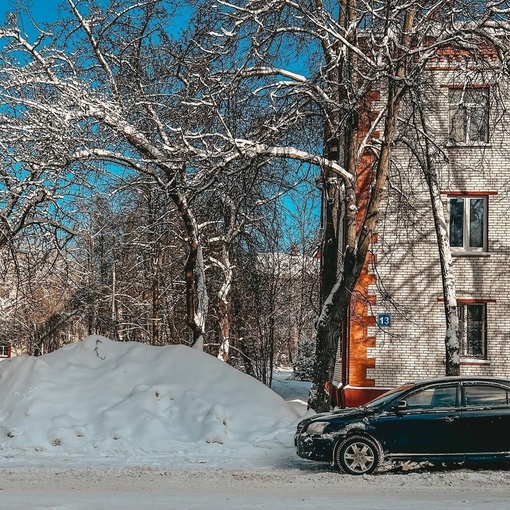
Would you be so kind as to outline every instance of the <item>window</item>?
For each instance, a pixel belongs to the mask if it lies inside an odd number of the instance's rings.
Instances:
[[[488,87],[465,87],[461,88],[449,88],[449,123],[450,139],[452,143],[486,143],[488,139]]]
[[[450,246],[456,251],[487,251],[487,236],[486,232],[487,216],[487,197],[450,197],[449,202],[450,232]]]
[[[467,406],[492,406],[507,405],[508,401],[508,392],[503,388],[485,385],[465,385],[465,397]]]
[[[9,345],[5,344],[0,344],[0,358],[5,358],[9,357]]]
[[[458,303],[459,324],[460,344],[460,354],[464,357],[486,359],[486,303]]]
[[[448,386],[446,387],[426,388],[411,395],[406,398],[407,408],[411,410],[414,409],[431,409],[456,406],[456,402],[457,386]]]

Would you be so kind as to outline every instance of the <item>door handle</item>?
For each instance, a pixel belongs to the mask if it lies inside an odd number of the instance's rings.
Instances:
[[[456,416],[448,416],[443,419],[447,422],[452,422],[458,419],[460,417]]]

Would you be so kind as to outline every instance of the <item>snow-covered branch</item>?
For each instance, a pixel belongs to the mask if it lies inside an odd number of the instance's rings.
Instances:
[[[309,163],[317,166],[322,169],[327,169],[346,180],[351,182],[354,177],[335,161],[292,147],[273,146],[255,143],[249,140],[237,139],[235,141],[236,149],[244,156],[252,158],[258,156],[262,156],[278,158],[284,158]]]

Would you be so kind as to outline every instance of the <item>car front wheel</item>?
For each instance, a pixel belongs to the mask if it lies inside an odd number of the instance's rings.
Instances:
[[[378,467],[380,460],[380,449],[375,441],[369,438],[362,436],[352,436],[343,440],[339,445],[336,451],[336,462],[340,469],[349,474],[355,475],[370,474]]]

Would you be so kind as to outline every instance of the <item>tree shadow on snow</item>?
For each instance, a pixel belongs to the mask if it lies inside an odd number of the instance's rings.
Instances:
[[[480,471],[510,471],[510,461],[474,463],[427,463],[405,462],[392,464],[388,463],[382,465],[370,476],[387,475],[402,475],[414,473],[445,473],[459,470]],[[344,475],[336,466],[332,466],[330,463],[311,461],[304,459],[287,459],[276,466],[280,469],[296,470],[313,474],[328,473],[340,475]]]
[[[510,461],[491,461],[489,462],[477,462],[455,463],[432,463],[426,462],[422,463],[406,462],[382,465],[375,474],[391,474],[389,473],[399,474],[428,472],[432,473],[441,472],[447,472],[459,470],[482,471],[510,471]]]

